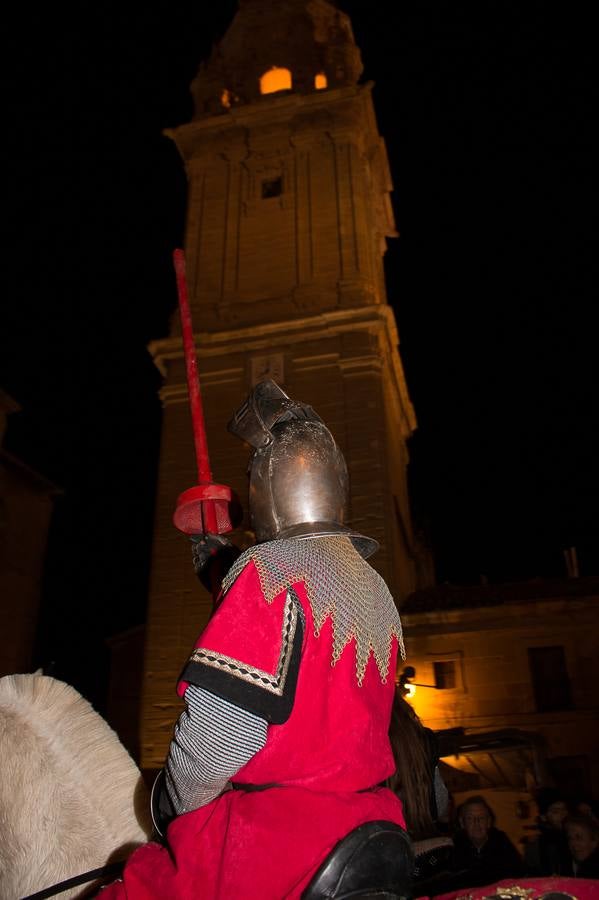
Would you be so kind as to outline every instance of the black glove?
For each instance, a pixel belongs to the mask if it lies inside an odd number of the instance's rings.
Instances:
[[[220,589],[220,583],[241,552],[225,535],[206,534],[208,535],[195,535],[191,537],[192,545],[192,559],[195,572],[202,584],[216,596],[215,586]]]
[[[208,534],[206,535],[194,535],[191,537],[192,547],[192,559],[195,573],[199,577],[210,561],[214,559],[217,555],[230,551],[233,545],[225,535]]]

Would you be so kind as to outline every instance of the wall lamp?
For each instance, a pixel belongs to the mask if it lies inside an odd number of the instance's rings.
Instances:
[[[412,680],[416,675],[416,669],[412,666],[406,666],[399,678],[398,685],[404,697],[410,698],[415,695],[417,686],[418,687],[433,689],[438,689],[437,685],[431,685],[414,682]]]

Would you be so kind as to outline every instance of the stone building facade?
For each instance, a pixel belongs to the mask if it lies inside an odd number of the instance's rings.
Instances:
[[[416,593],[407,600],[402,612],[408,664],[415,668],[416,691],[410,701],[427,726],[436,730],[463,727],[472,734],[513,728],[540,736],[543,749],[545,776],[573,794],[599,794],[599,579],[579,578],[565,581],[535,581],[514,585],[467,587],[444,586]],[[484,789],[497,780],[497,772],[480,766],[469,769],[479,780],[472,787]],[[469,770],[468,759],[451,760],[452,765]],[[498,756],[500,769],[509,774]]]
[[[406,443],[416,425],[399,354],[395,320],[386,295],[383,260],[387,239],[396,235],[389,195],[392,188],[384,143],[377,130],[370,85],[357,83],[363,67],[347,16],[326,0],[245,0],[229,29],[192,84],[196,112],[192,121],[169,132],[183,158],[189,185],[185,246],[188,284],[214,480],[231,485],[245,503],[247,450],[225,430],[228,419],[257,381],[271,376],[291,395],[313,405],[329,426],[347,458],[351,487],[349,521],[354,528],[375,537],[382,547],[374,561],[399,602],[417,587],[417,558],[408,501]],[[198,584],[190,564],[189,542],[171,525],[176,496],[196,482],[186,379],[177,322],[170,337],[152,346],[155,359],[164,376],[162,442],[145,655],[142,766],[161,766],[178,708],[173,688],[179,671],[210,611],[211,600]],[[242,544],[250,539],[247,520],[233,538]]]

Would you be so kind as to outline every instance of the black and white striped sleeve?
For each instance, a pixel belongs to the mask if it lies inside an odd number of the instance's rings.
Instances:
[[[195,685],[188,685],[184,697],[187,707],[176,723],[166,765],[166,787],[169,797],[177,815],[196,809],[207,804],[224,790],[230,780],[266,743],[267,721]]]

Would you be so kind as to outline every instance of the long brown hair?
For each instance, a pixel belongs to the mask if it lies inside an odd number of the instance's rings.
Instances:
[[[433,817],[434,772],[437,760],[434,750],[434,735],[424,727],[414,710],[401,694],[401,688],[396,688],[390,724],[389,735],[396,766],[396,772],[388,781],[388,786],[401,796],[408,831],[414,840],[420,840],[438,834]]]

